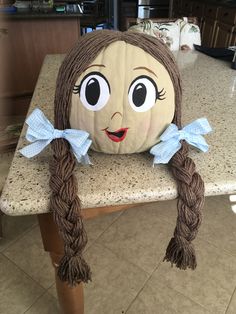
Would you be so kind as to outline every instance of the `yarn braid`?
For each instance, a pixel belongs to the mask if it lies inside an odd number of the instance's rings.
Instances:
[[[86,245],[87,241],[87,236],[84,229],[80,207],[80,202],[77,194],[78,190],[77,185],[77,181],[73,173],[76,163],[74,155],[71,153],[68,142],[63,139],[57,139],[53,141],[52,146],[54,153],[50,168],[51,176],[49,184],[52,192],[50,200],[50,206],[53,213],[54,219],[58,226],[60,234],[64,242],[64,256],[60,262],[58,270],[58,275],[61,280],[67,282],[71,285],[79,284],[81,281],[86,282],[91,279],[91,273],[89,267],[84,260],[82,256],[82,252]]]
[[[178,195],[178,200],[177,204],[178,214],[174,235],[170,241],[165,254],[164,260],[169,261],[181,269],[186,269],[188,268],[195,269],[197,265],[195,250],[192,242],[196,236],[202,220],[202,210],[204,203],[204,183],[201,177],[196,171],[195,164],[192,159],[188,157],[189,145],[184,141],[182,141],[182,147],[172,158],[169,163],[172,174],[177,183]],[[181,111],[182,89],[182,84],[176,63],[173,57],[166,47],[161,42],[157,45],[153,46],[155,40],[152,36],[138,41],[135,37],[131,39],[132,43],[140,47],[154,57],[165,66],[172,80],[175,91],[175,113],[173,121],[181,130]],[[163,54],[164,49],[166,52]]]
[[[69,143],[62,139],[57,139],[52,142],[52,147],[54,154],[50,169],[51,174],[50,183],[50,187],[52,192],[50,200],[50,207],[64,243],[64,255],[60,262],[58,270],[58,275],[61,280],[67,282],[71,285],[74,285],[91,280],[91,272],[89,267],[83,258],[82,253],[87,243],[87,237],[82,218],[80,202],[77,195],[78,191],[77,180],[73,173],[76,163],[74,156],[71,152]],[[102,41],[95,36],[96,31],[87,36],[83,36],[80,41],[70,52],[64,60],[59,70],[56,87],[54,112],[55,120],[55,127],[62,130],[70,127],[69,120],[71,97],[72,92],[75,81],[79,75],[83,72],[86,65],[91,63],[100,50],[113,41],[116,40],[115,33],[110,36],[112,32],[106,32],[108,36],[104,37]]]
[[[170,241],[165,254],[164,260],[169,261],[181,269],[186,269],[188,268],[195,269],[197,264],[195,250],[192,242],[196,236],[202,220],[202,208],[204,204],[204,184],[202,179],[196,171],[195,164],[192,159],[188,157],[189,145],[184,141],[182,141],[182,147],[172,158],[169,163],[172,174],[177,183],[178,195],[178,200],[177,204],[178,214],[174,235]],[[182,84],[177,66],[172,54],[162,42],[157,43],[155,38],[149,36],[145,37],[141,40],[131,32],[127,42],[137,46],[141,48],[151,55],[164,65],[169,74],[173,84],[175,92],[175,113],[173,121],[181,130],[181,112],[182,90]]]
[[[183,140],[181,149],[173,156],[170,162],[171,171],[178,184],[178,200],[177,204],[178,214],[174,235],[170,241],[166,251],[166,254],[163,260],[170,261],[172,265],[175,264],[178,268],[183,269],[190,268],[195,269],[197,265],[195,251],[194,247],[192,243],[196,236],[202,220],[202,215],[201,210],[204,204],[204,184],[202,179],[196,171],[195,164],[192,159],[187,156],[189,148],[187,143]]]

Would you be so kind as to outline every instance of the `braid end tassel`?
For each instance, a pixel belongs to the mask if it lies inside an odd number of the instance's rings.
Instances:
[[[91,273],[90,268],[86,262],[85,261],[83,257],[77,255],[75,256],[68,256],[66,255],[61,259],[57,274],[61,281],[67,282],[70,286],[74,286],[81,283],[81,282],[88,283],[88,281],[91,281]]]
[[[166,250],[166,254],[163,260],[164,261],[171,262],[171,265],[175,264],[177,268],[179,268],[185,270],[189,268],[193,270],[196,268],[197,264],[196,259],[195,250],[191,242],[184,241],[184,243],[182,243],[175,238],[177,237],[172,237]]]

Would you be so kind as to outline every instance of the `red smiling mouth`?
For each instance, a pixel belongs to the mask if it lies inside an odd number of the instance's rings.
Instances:
[[[119,129],[114,132],[111,132],[107,130],[107,128],[103,130],[110,139],[115,142],[120,142],[124,140],[126,136],[128,129],[129,128],[123,128]]]

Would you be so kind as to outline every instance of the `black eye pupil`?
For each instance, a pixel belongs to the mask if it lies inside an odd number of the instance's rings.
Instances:
[[[138,107],[142,106],[144,103],[146,98],[147,92],[146,86],[142,83],[140,83],[136,85],[133,91],[132,99],[135,106]]]
[[[97,103],[99,99],[100,95],[100,85],[97,79],[96,78],[92,78],[87,82],[85,90],[85,96],[87,100],[87,101],[91,106],[95,106]]]

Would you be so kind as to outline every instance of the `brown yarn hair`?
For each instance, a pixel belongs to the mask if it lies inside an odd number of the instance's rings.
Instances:
[[[60,262],[58,270],[58,275],[61,280],[73,285],[83,282],[88,282],[91,278],[90,269],[82,255],[84,249],[87,242],[87,238],[82,219],[77,183],[74,173],[76,162],[68,142],[63,139],[56,139],[52,142],[53,158],[50,168],[51,176],[50,182],[51,192],[50,207],[64,243],[64,256]],[[55,128],[60,129],[70,128],[70,115],[72,91],[77,79],[103,49],[112,43],[118,41],[124,41],[129,44],[139,47],[163,64],[170,76],[175,90],[175,111],[173,122],[181,129],[181,110],[182,88],[180,76],[174,57],[166,45],[154,37],[134,32],[123,32],[103,30],[94,32],[84,35],[65,58],[60,68],[57,80],[55,96]],[[172,238],[167,248],[164,259],[182,269],[190,268],[194,269],[196,265],[196,260],[194,248],[192,242],[196,236],[201,222],[201,211],[204,200],[204,185],[200,176],[196,171],[194,162],[188,156],[188,144],[182,140],[182,147],[173,157],[168,164],[177,183],[178,193],[178,213],[176,227]]]

